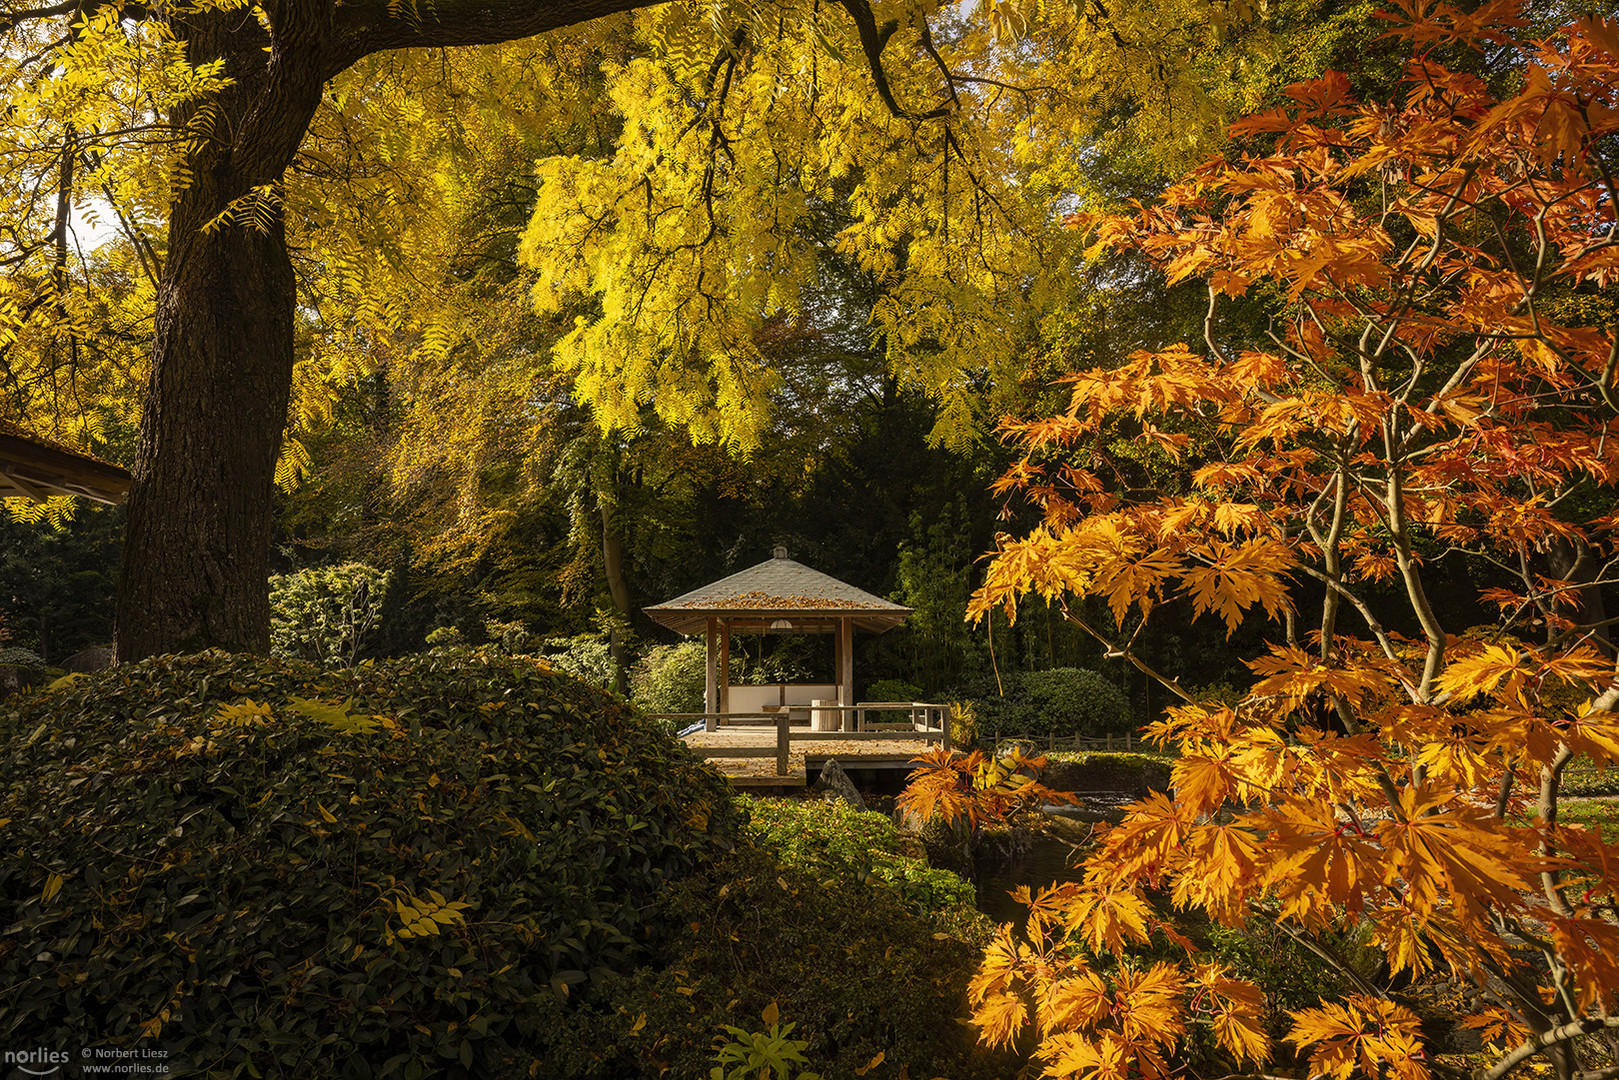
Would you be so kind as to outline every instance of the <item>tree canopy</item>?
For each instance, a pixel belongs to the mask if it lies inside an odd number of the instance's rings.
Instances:
[[[241,4],[233,0],[181,6],[78,2],[0,11],[7,102],[0,149],[9,166],[0,201],[0,256],[7,268],[0,326],[9,407],[48,431],[88,444],[128,441],[141,400],[118,633],[122,656],[209,643],[263,649],[270,494],[289,402],[318,414],[321,384],[340,383],[392,354],[447,355],[467,339],[441,272],[480,237],[453,232],[483,166],[547,140],[524,250],[541,308],[567,329],[555,346],[564,374],[607,426],[633,426],[645,405],[663,420],[743,451],[758,444],[769,394],[782,386],[762,337],[808,317],[807,295],[828,252],[858,265],[881,285],[869,314],[891,375],[940,402],[939,439],[964,440],[978,426],[970,372],[1007,369],[1031,333],[1033,304],[1057,287],[1072,241],[1055,226],[1088,161],[1111,153],[1117,177],[1185,154],[1210,138],[1222,110],[1332,48],[1358,23],[1357,9],[1310,3],[1254,10],[1197,0],[1177,6],[986,4],[973,10],[906,4],[666,6],[617,23],[582,25],[639,4]],[[79,250],[73,209],[116,223],[123,240],[95,251]],[[490,46],[466,61],[441,50],[466,44]],[[499,45],[569,26],[574,36]]]

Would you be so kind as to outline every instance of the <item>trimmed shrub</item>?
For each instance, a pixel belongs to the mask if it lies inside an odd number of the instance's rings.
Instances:
[[[1120,689],[1098,672],[1085,669],[1063,668],[1042,671],[1009,673],[1005,677],[1005,696],[994,694],[994,683],[968,689],[977,718],[978,731],[986,735],[1027,735],[1067,737],[1092,737],[1134,730],[1135,722],[1129,705]]]
[[[1041,781],[1055,790],[1091,792],[1112,791],[1144,798],[1155,791],[1167,792],[1170,787],[1173,759],[1141,752],[1077,752],[1060,750],[1047,755],[1048,763]]]
[[[591,992],[668,940],[658,906],[674,886],[743,835],[724,780],[623,704],[537,662],[472,653],[425,656],[342,671],[215,653],[157,660],[63,680],[0,711],[0,808],[6,857],[0,864],[1,1045],[127,1048],[148,1037],[167,1050],[172,1067],[268,1077],[495,1076],[531,1058],[542,1003]]]
[[[986,1080],[1017,1075],[1019,1063],[1010,1055],[975,1046],[973,1029],[964,1023],[967,985],[993,926],[972,908],[952,908],[922,919],[888,886],[779,863],[770,851],[740,848],[716,865],[712,880],[685,879],[671,890],[682,932],[669,965],[609,980],[602,1003],[571,1011],[553,1002],[551,1022],[574,1037],[558,1037],[536,1075],[574,1080],[655,1080],[660,1077],[707,1077],[722,1024],[755,1029],[761,1012],[774,1000],[782,1021],[795,1023],[794,1038],[805,1040],[808,1068],[831,1080],[854,1080],[858,1075]],[[868,1068],[879,1053],[884,1056],[880,1071]]]
[[[867,689],[863,700],[875,702],[919,702],[924,700],[921,688],[913,684],[899,680],[887,679],[873,682]]]

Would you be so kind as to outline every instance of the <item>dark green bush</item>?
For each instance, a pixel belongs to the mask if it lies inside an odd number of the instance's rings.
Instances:
[[[304,664],[216,654],[155,660],[69,681],[0,709],[0,928],[0,1045],[17,1047],[162,1046],[172,1069],[259,1076],[498,1076],[532,1051],[533,1017],[566,992],[589,994],[660,942],[659,902],[674,886],[741,836],[740,818],[720,777],[621,703],[537,662],[461,652],[330,672]]]
[[[775,1000],[782,1021],[795,1023],[794,1037],[807,1040],[808,1068],[831,1080],[851,1080],[881,1052],[885,1059],[868,1077],[994,1078],[1016,1076],[1018,1063],[975,1045],[975,1030],[961,1022],[967,1013],[966,988],[990,931],[989,921],[970,908],[955,908],[926,919],[916,918],[899,895],[882,883],[864,884],[847,877],[829,882],[797,866],[781,866],[769,851],[740,848],[716,867],[711,883],[688,878],[671,891],[683,928],[674,959],[665,967],[610,981],[602,1000],[577,1011],[556,1003],[548,1023],[575,1036],[556,1038],[537,1075],[569,1080],[644,1080],[707,1077],[722,1024],[757,1030],[762,1009]]]
[[[921,688],[911,683],[895,679],[876,680],[867,688],[862,700],[876,702],[919,702],[924,700]]]

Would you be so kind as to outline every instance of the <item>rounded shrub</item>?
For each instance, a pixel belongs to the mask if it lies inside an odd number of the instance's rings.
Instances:
[[[1098,672],[1077,668],[1058,668],[1049,670],[1020,673],[1017,679],[1018,692],[1030,711],[1035,725],[1029,733],[1062,736],[1088,736],[1124,732],[1135,727],[1129,705],[1120,689]]]
[[[1135,723],[1129,704],[1120,689],[1098,672],[1074,668],[1062,668],[1040,671],[1008,673],[1004,679],[1005,695],[997,694],[992,680],[965,688],[977,719],[977,729],[986,735],[1019,736],[1091,737],[1133,730]]]
[[[1014,1055],[977,1045],[974,1029],[965,1023],[967,989],[993,925],[968,904],[918,917],[910,903],[888,883],[819,866],[780,863],[769,849],[742,846],[719,862],[710,881],[688,877],[671,891],[681,933],[671,962],[611,981],[604,1005],[568,1011],[556,1003],[554,1023],[576,1037],[558,1038],[541,1074],[577,1080],[647,1080],[711,1076],[716,1038],[726,1025],[757,1030],[761,1012],[774,1002],[782,1021],[794,1023],[793,1038],[806,1040],[807,1068],[831,1080],[871,1077],[951,1077],[957,1080],[991,1080],[1020,1074]]]
[[[742,827],[723,780],[627,706],[535,661],[466,653],[419,657],[334,672],[296,663],[214,653],[156,660],[65,680],[0,710],[0,927],[0,1046],[164,1048],[171,1070],[258,1076],[496,1076],[535,1058],[533,1019],[557,1000],[611,980],[658,944],[659,904],[675,884],[736,843]]]

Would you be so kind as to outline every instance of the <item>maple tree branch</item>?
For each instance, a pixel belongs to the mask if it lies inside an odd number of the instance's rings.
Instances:
[[[1125,658],[1141,672],[1157,682],[1189,704],[1196,704],[1195,699],[1180,686],[1177,680],[1171,680],[1149,666],[1131,651],[1127,645],[1122,649],[1077,616],[1073,614],[1065,599],[1058,599],[1063,617],[1087,633],[1104,646],[1106,658]]]
[[[1329,590],[1348,600],[1362,616],[1387,658],[1398,661],[1398,656],[1386,631],[1368,605],[1357,595],[1337,580],[1331,578],[1323,572],[1300,562],[1297,566],[1301,571],[1328,586]]]
[[[1561,632],[1548,643],[1548,648],[1559,646],[1569,638],[1574,636],[1589,637],[1596,631],[1619,623],[1619,616],[1614,616],[1595,622],[1574,624]],[[1612,579],[1603,580],[1599,579],[1585,585],[1572,587],[1583,588],[1592,585],[1612,583]]]
[[[1360,354],[1364,372],[1375,357],[1381,357],[1391,342],[1398,327],[1404,322],[1415,303],[1417,289],[1422,276],[1434,265],[1444,247],[1446,222],[1463,201],[1462,195],[1481,165],[1476,162],[1470,162],[1462,167],[1460,179],[1449,193],[1445,206],[1435,214],[1433,239],[1425,256],[1409,270],[1407,284],[1402,290],[1403,296],[1390,306],[1385,316],[1387,325],[1375,350],[1368,351],[1367,347],[1376,319],[1371,320],[1362,336]],[[1418,240],[1414,239],[1396,265],[1403,264],[1418,248]],[[1368,393],[1374,388],[1367,385]]]
[[[1483,1073],[1480,1080],[1498,1080],[1524,1061],[1551,1046],[1606,1029],[1619,1028],[1619,1017],[1584,1017],[1551,1029],[1520,1045]]]
[[[1320,545],[1327,572],[1335,586],[1341,583],[1342,575],[1341,550],[1342,536],[1347,520],[1348,493],[1347,476],[1348,457],[1346,453],[1340,460],[1339,468],[1334,475],[1332,519],[1325,541]],[[1324,663],[1330,659],[1342,595],[1336,587],[1328,591],[1323,598],[1321,656]]]
[[[1497,820],[1504,820],[1509,808],[1511,792],[1515,781],[1515,773],[1516,763],[1503,749],[1502,754],[1504,769],[1498,788],[1497,794],[1492,813]]]
[[[1212,283],[1208,287],[1209,299],[1203,325],[1204,340],[1211,353],[1223,364],[1229,364],[1229,360],[1216,342],[1214,332],[1214,322],[1219,292]]]
[[[1574,754],[1567,744],[1562,743],[1550,763],[1542,767],[1540,796],[1537,811],[1543,833],[1537,852],[1544,861],[1553,858],[1554,850],[1548,835],[1554,833],[1557,827],[1558,799],[1561,776]],[[1542,887],[1549,902],[1561,917],[1570,918],[1573,912],[1562,889],[1556,871],[1548,869],[1541,872]]]
[[[1602,397],[1612,410],[1619,413],[1619,400],[1615,396],[1615,375],[1619,368],[1619,332],[1616,332],[1611,339],[1609,353],[1604,365],[1603,371],[1598,383],[1598,389]]]
[[[1430,699],[1433,680],[1437,678],[1445,650],[1445,633],[1429,602],[1413,555],[1404,506],[1403,477],[1397,460],[1390,460],[1386,506],[1391,537],[1409,601],[1428,642],[1428,648],[1419,689],[1419,702],[1426,702]]]

